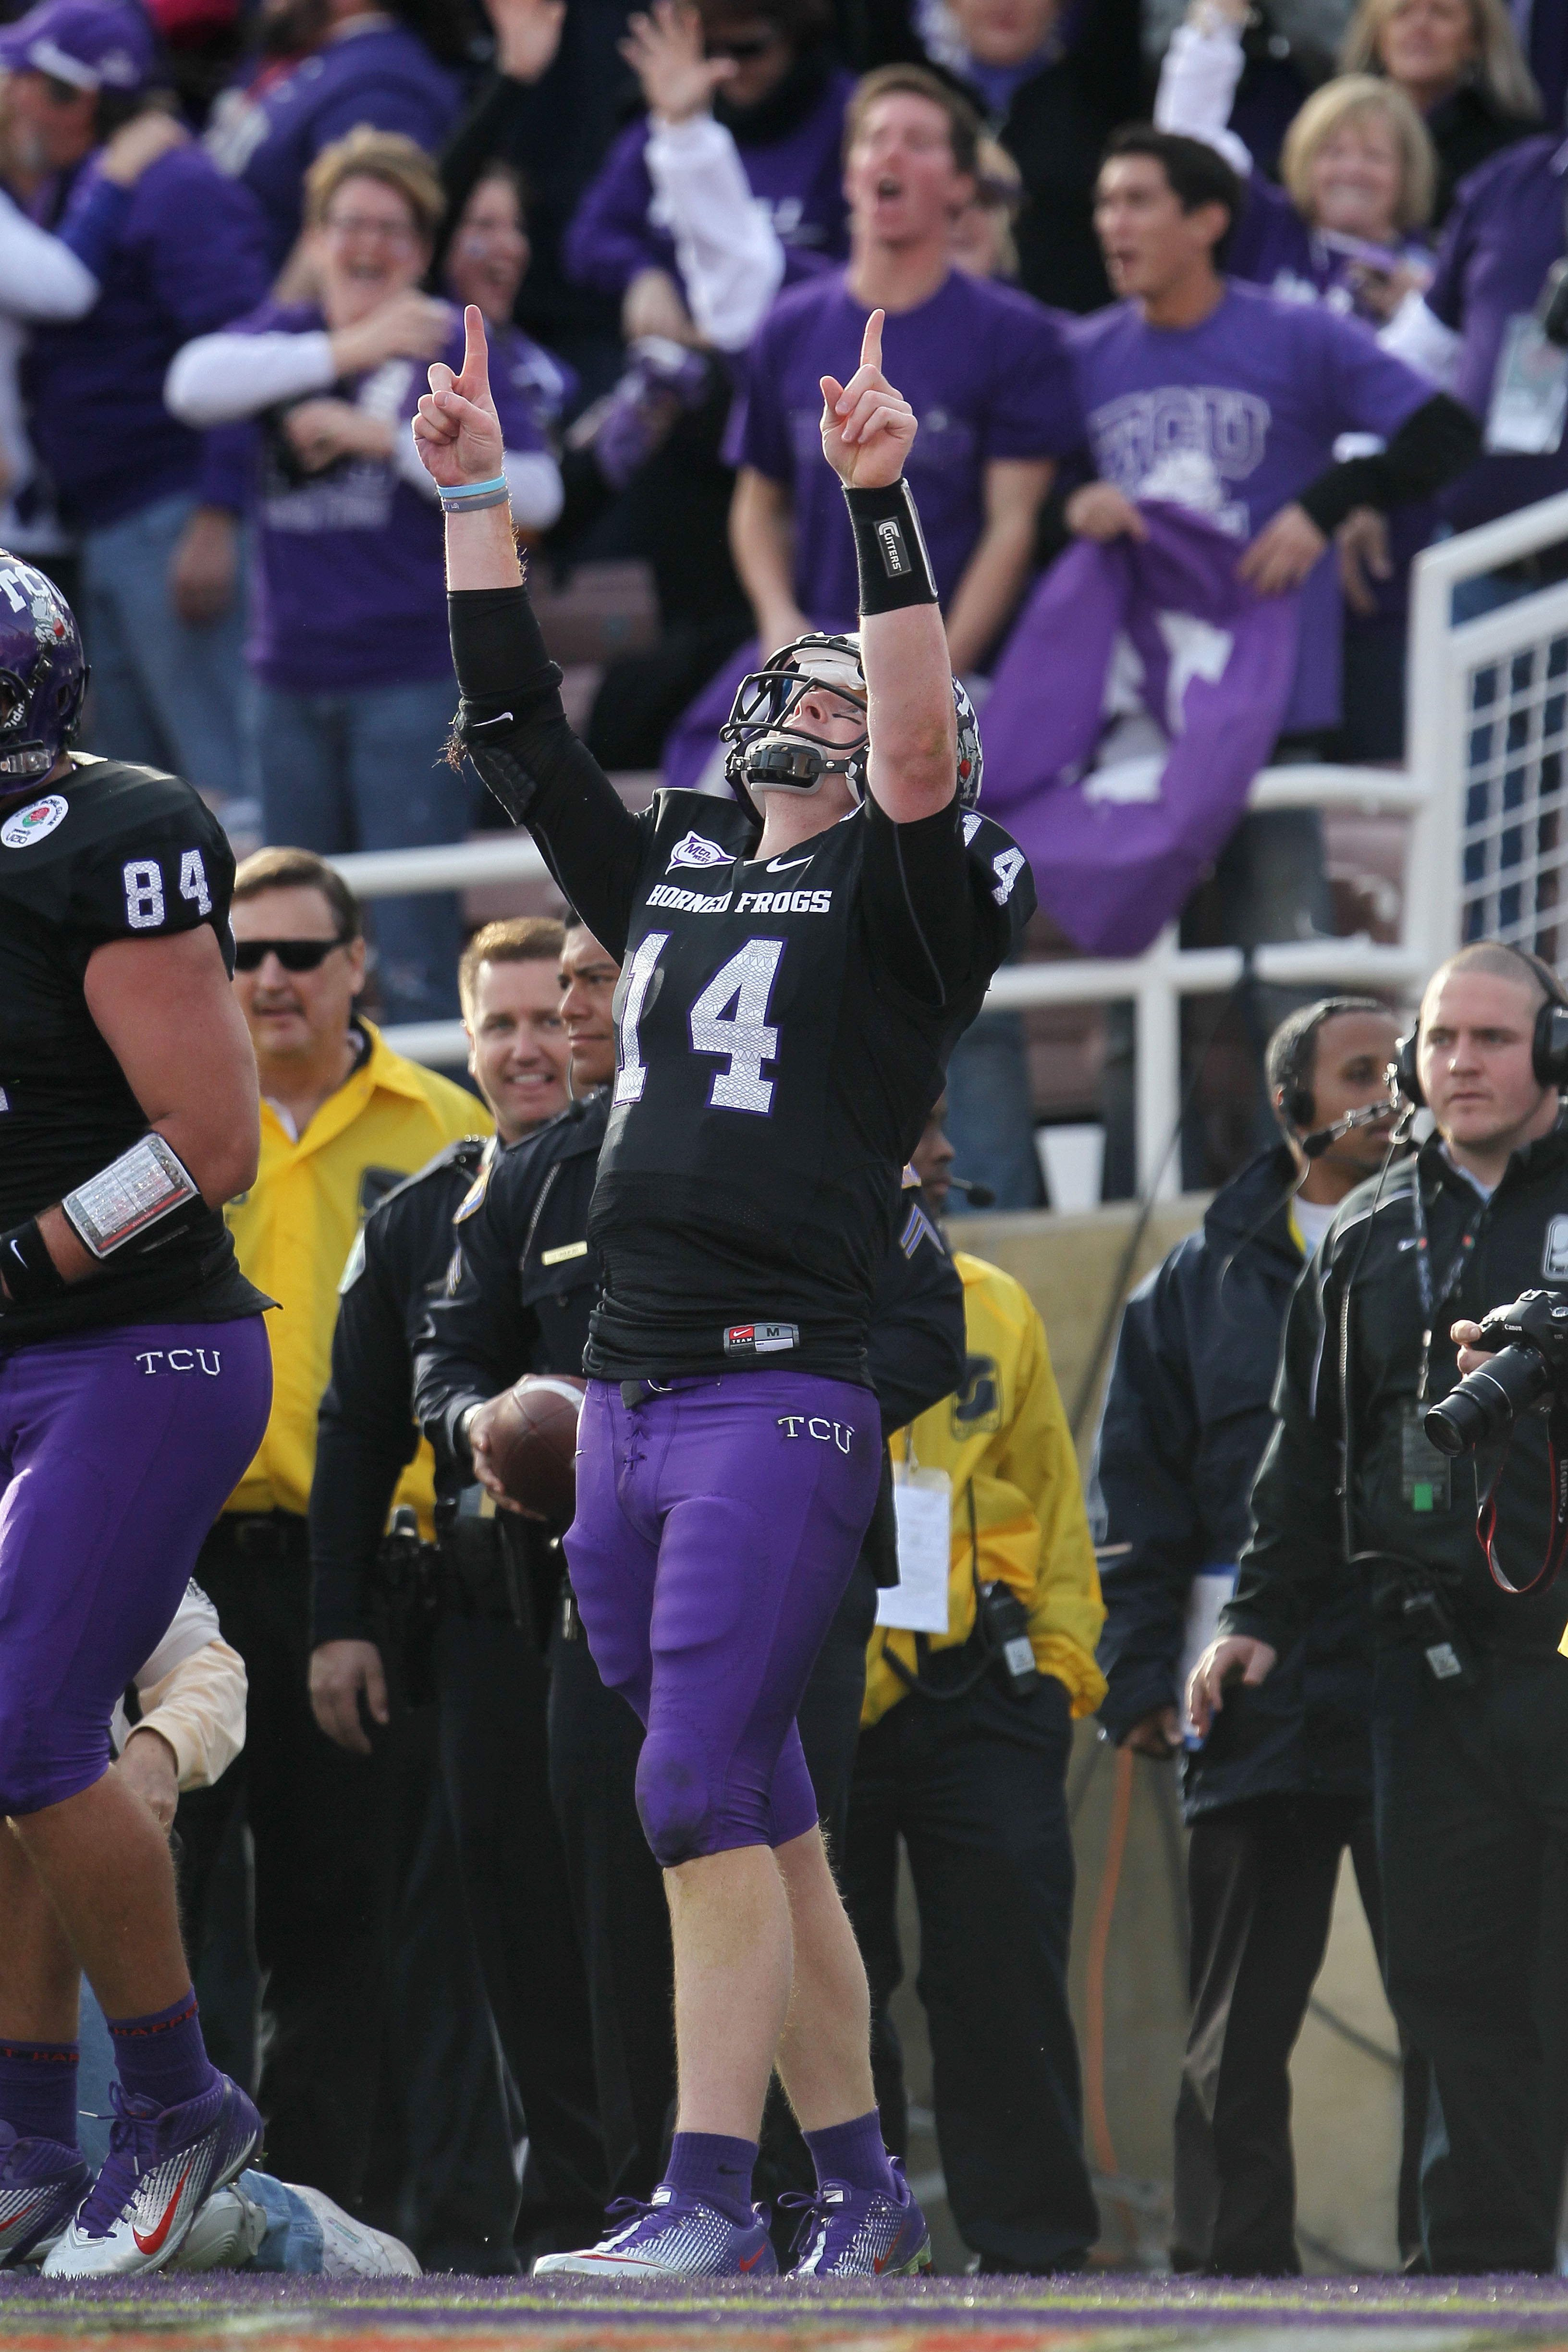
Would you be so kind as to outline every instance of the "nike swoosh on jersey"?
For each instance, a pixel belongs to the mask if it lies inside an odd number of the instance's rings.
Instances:
[[[813,853],[799,860],[783,860],[775,858],[766,862],[765,870],[771,874],[791,870],[810,864]]]
[[[152,2255],[160,2250],[167,2235],[182,2195],[189,2179],[195,2159],[194,2154],[172,2191],[163,2215],[155,2230],[147,2235],[133,2225],[132,2235],[139,2251],[145,2255]]]

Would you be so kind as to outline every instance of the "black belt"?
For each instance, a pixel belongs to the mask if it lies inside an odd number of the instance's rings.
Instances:
[[[305,1515],[279,1511],[260,1514],[224,1513],[216,1523],[202,1547],[204,1553],[231,1550],[247,1559],[275,1559],[307,1558],[309,1554],[309,1528]]]

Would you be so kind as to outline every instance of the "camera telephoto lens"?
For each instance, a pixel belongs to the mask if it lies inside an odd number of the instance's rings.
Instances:
[[[1426,1436],[1437,1450],[1452,1457],[1470,1451],[1537,1402],[1552,1387],[1552,1372],[1545,1358],[1535,1349],[1513,1345],[1500,1351],[1485,1366],[1466,1376],[1449,1395],[1427,1412],[1424,1424]]]

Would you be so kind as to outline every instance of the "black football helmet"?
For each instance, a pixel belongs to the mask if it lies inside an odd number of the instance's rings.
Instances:
[[[762,670],[742,679],[728,719],[719,730],[729,748],[724,772],[736,798],[760,824],[763,820],[756,798],[773,789],[814,794],[828,774],[843,774],[858,803],[865,800],[869,738],[866,719],[867,695],[858,634],[807,633],[777,651]],[[983,758],[977,718],[963,685],[954,677],[952,686],[958,733],[957,791],[961,806],[973,807],[981,787]],[[841,701],[846,715],[859,719],[858,732],[840,742],[829,742],[795,721],[801,702],[826,688]]]

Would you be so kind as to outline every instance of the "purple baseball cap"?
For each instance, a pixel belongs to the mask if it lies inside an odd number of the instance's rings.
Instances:
[[[151,22],[134,0],[42,0],[24,16],[0,30],[0,66],[12,72],[38,71],[86,92],[107,89],[128,93],[144,88],[153,78],[158,46]]]

